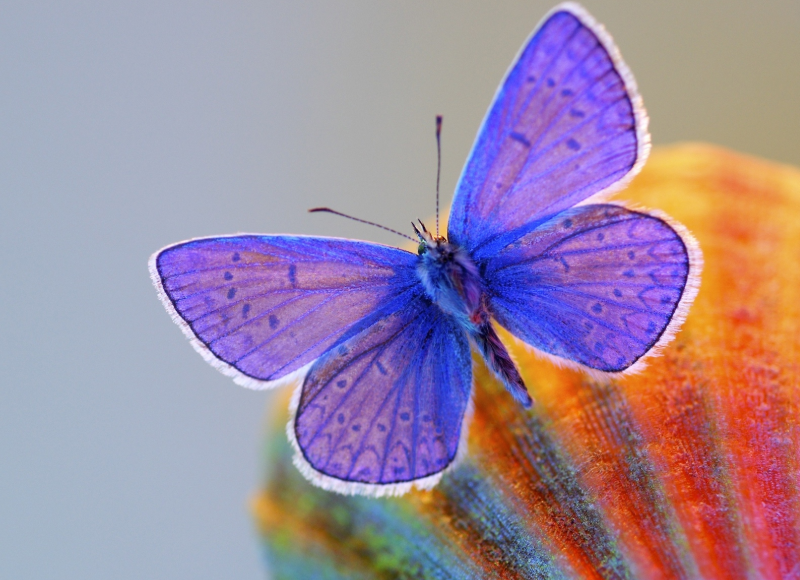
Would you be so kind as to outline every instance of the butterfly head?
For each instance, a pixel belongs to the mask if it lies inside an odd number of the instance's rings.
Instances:
[[[418,254],[422,256],[431,252],[433,253],[428,258],[438,259],[441,253],[447,249],[450,245],[444,236],[435,236],[429,232],[421,220],[419,220],[421,230],[412,221],[412,226],[420,241],[418,248]]]

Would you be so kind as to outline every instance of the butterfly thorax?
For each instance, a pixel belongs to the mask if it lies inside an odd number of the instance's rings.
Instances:
[[[467,252],[458,246],[450,243],[443,237],[434,238],[428,234],[419,246],[419,261],[417,267],[417,272],[429,298],[437,304],[444,312],[453,316],[465,327],[476,322],[475,316],[481,310],[481,284],[478,269]]]

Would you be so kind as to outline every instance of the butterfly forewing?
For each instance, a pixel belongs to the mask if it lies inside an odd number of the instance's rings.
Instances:
[[[331,485],[333,489],[346,490],[345,483],[392,485],[431,477],[445,469],[456,458],[471,387],[471,362],[469,345],[465,335],[438,307],[420,296],[341,345],[334,348],[313,365],[304,383],[294,425],[297,444],[314,476],[341,480],[341,486]]]
[[[610,39],[587,14],[573,5],[554,11],[533,35],[507,76],[490,108],[458,185],[449,223],[449,239],[469,249],[477,259],[495,251],[486,245],[495,238],[563,210],[620,182],[644,161],[647,146],[646,117],[638,102],[633,82]]]
[[[619,372],[632,365],[658,342],[670,323],[686,291],[691,267],[689,252],[680,235],[661,218],[609,204],[581,206],[565,212],[508,246],[491,261],[485,274],[490,296],[490,308],[500,323],[516,335],[540,350],[605,372]]]
[[[278,379],[308,364],[350,333],[356,332],[374,318],[378,308],[399,297],[417,282],[414,272],[415,256],[402,250],[351,240],[281,236],[233,236],[195,240],[166,248],[154,256],[154,277],[162,290],[166,303],[184,323],[183,328],[197,339],[195,345],[248,379],[270,381]]]

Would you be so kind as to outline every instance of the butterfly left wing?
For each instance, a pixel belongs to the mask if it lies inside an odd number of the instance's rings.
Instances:
[[[530,345],[567,363],[576,362],[588,368],[613,373],[634,369],[638,361],[668,342],[679,328],[697,291],[702,260],[698,245],[684,228],[662,217],[630,210],[615,204],[579,206],[566,211],[506,247],[487,263],[485,275],[490,310],[501,325]]]
[[[405,302],[420,284],[415,273],[416,255],[399,249],[355,240],[275,235],[240,235],[190,240],[167,247],[153,255],[150,264],[151,277],[168,312],[188,337],[195,348],[208,362],[243,386],[259,389],[277,385],[303,373],[307,366],[334,345],[359,331],[381,316],[380,311],[396,301]]]
[[[322,356],[311,368],[293,403],[294,417],[286,429],[296,449],[295,464],[315,484],[334,491],[378,496],[403,494],[413,486],[425,488],[435,485],[444,470],[454,463],[465,428],[463,423],[471,392],[471,361],[469,344],[463,331],[434,304],[419,294],[403,306]]]

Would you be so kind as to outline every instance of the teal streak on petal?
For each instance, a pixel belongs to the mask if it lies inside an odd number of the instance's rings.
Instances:
[[[269,460],[274,469],[269,478],[268,492],[275,505],[288,509],[287,513],[278,515],[269,531],[263,535],[265,555],[277,579],[288,578],[326,578],[411,579],[422,578],[434,580],[469,580],[483,578],[479,570],[469,561],[459,557],[453,551],[447,539],[439,536],[432,525],[407,504],[396,498],[369,498],[334,494],[315,487],[302,478],[291,463],[289,445],[281,438],[274,438]],[[302,530],[282,526],[282,521],[302,521]],[[300,572],[301,566],[308,566],[311,575],[304,576]],[[279,575],[277,570],[288,570],[284,576]]]
[[[441,482],[441,491],[451,506],[456,525],[473,537],[481,539],[485,546],[482,550],[483,560],[496,563],[505,578],[527,578],[539,580],[560,580],[568,578],[560,568],[556,558],[540,540],[526,528],[526,523],[521,519],[519,511],[510,498],[501,492],[497,483],[485,477],[473,463],[466,462]]]

